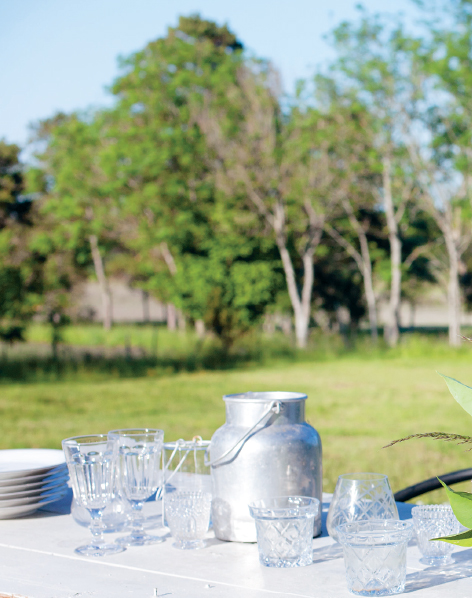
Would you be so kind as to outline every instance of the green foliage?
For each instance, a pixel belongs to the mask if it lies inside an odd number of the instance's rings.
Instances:
[[[454,379],[444,375],[440,374],[444,379],[451,393],[454,398],[469,415],[472,415],[472,388],[461,383]]]
[[[36,312],[40,302],[40,295],[43,289],[42,282],[43,259],[30,247],[31,235],[36,213],[36,207],[29,198],[24,196],[25,184],[22,165],[19,160],[20,149],[15,145],[0,141],[0,339],[9,343],[23,339],[25,328]]]
[[[467,492],[456,492],[450,488],[438,478],[440,482],[445,489],[453,511],[458,520],[464,527],[471,528],[472,526],[472,494]],[[438,538],[433,538],[432,541],[437,540],[465,547],[472,547],[472,529],[468,529],[467,531],[452,535]]]
[[[195,17],[180,18],[178,27],[170,28],[166,37],[152,42],[144,49],[122,62],[124,74],[115,81],[112,90],[117,97],[116,107],[108,115],[104,128],[110,142],[99,156],[108,180],[106,187],[115,200],[115,207],[128,226],[121,238],[126,248],[134,258],[123,262],[128,277],[161,300],[172,302],[193,320],[203,319],[227,348],[256,322],[272,298],[276,278],[272,270],[270,250],[265,252],[258,240],[249,239],[232,225],[230,204],[216,190],[208,169],[206,142],[193,116],[193,107],[210,90],[224,103],[227,86],[236,81],[237,70],[242,60],[241,45],[227,28]]]

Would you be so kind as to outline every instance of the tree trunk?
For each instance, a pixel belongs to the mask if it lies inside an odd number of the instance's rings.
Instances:
[[[372,339],[375,343],[378,340],[376,299],[373,284],[372,270],[368,243],[366,235],[359,223],[350,214],[350,220],[353,227],[357,234],[360,243],[361,253],[335,229],[328,224],[324,224],[327,232],[338,244],[342,246],[355,261],[363,277],[365,295],[368,308],[368,316]]]
[[[150,320],[149,296],[149,294],[147,291],[143,290],[142,292],[142,296],[143,318],[143,322],[148,323]]]
[[[205,324],[203,320],[198,318],[195,322],[195,330],[198,337],[198,338],[203,339],[205,336]]]
[[[179,330],[184,332],[186,329],[186,319],[182,311],[180,310],[176,310],[177,323]]]
[[[449,261],[448,300],[449,332],[449,344],[452,346],[460,346],[460,303],[459,272],[459,253],[454,242],[452,231],[447,231],[445,238]]]
[[[101,293],[103,309],[103,327],[108,330],[111,329],[112,323],[112,297],[107,278],[105,274],[103,263],[98,244],[98,240],[96,235],[90,235],[89,239],[94,267]]]
[[[177,315],[175,306],[171,303],[167,303],[167,326],[168,330],[175,331],[177,327]]]
[[[401,298],[401,261],[402,245],[395,216],[391,186],[391,164],[389,158],[385,158],[383,162],[383,175],[384,205],[387,223],[390,248],[391,270],[391,279],[388,322],[385,328],[385,335],[387,343],[391,346],[396,346],[399,339],[399,317]]]
[[[376,300],[373,284],[372,268],[367,238],[363,230],[358,230],[358,234],[360,245],[363,264],[362,273],[363,274],[364,286],[368,308],[368,314],[372,340],[377,343],[378,337],[378,326]]]
[[[312,291],[314,282],[313,267],[313,250],[307,252],[303,255],[304,277],[302,293],[300,297],[297,287],[294,269],[291,258],[283,238],[277,238],[277,245],[280,253],[289,295],[294,313],[296,342],[298,348],[306,348],[307,344]]]
[[[375,292],[373,287],[372,272],[370,261],[366,263],[364,260],[363,275],[364,287],[368,309],[369,322],[371,333],[371,337],[374,342],[377,342],[378,338],[378,330],[377,313]]]

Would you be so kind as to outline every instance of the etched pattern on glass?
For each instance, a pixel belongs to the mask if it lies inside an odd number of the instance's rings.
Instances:
[[[351,544],[343,546],[347,581],[349,590],[353,593],[363,596],[381,596],[397,594],[404,591],[406,572],[406,558],[407,542],[399,544],[391,544],[368,546],[361,545],[357,546]]]
[[[425,505],[412,508],[412,514],[414,526],[418,547],[424,558],[420,560],[425,564],[446,563],[452,560],[451,554],[454,550],[455,546],[446,542],[438,541],[430,541],[432,538],[445,536],[459,533],[462,528],[449,505]]]
[[[358,479],[353,475],[348,474],[344,476],[340,476],[330,506],[327,522],[327,528],[330,536],[338,540],[336,527],[344,523],[374,519],[399,519],[398,512],[392,492],[386,476],[379,474],[360,474]],[[366,475],[366,479],[361,479],[362,475]]]
[[[313,557],[312,541],[314,525],[314,514],[306,517],[287,519],[256,519],[257,538],[260,560],[263,565],[271,567],[292,567],[305,566],[312,563]]]
[[[386,596],[400,593],[404,590],[406,574],[406,556],[407,546],[413,532],[413,523],[410,519],[406,521],[392,520],[369,520],[342,524],[338,529],[339,537],[343,547],[347,584],[350,592],[360,596]]]
[[[209,527],[212,494],[203,492],[179,491],[175,491],[165,495],[165,512],[166,520],[178,548],[186,548],[203,547],[203,539]]]

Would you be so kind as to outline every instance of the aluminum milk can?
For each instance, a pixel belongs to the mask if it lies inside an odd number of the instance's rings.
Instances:
[[[248,506],[251,501],[262,498],[293,495],[316,497],[322,502],[322,450],[320,437],[316,430],[305,421],[305,401],[308,395],[289,392],[249,392],[223,396],[226,408],[226,423],[215,432],[211,440],[210,449],[211,474],[213,491],[212,514],[213,527],[217,538],[229,541],[256,542],[256,531],[254,521],[250,516]],[[321,532],[321,510],[315,522],[315,536]]]

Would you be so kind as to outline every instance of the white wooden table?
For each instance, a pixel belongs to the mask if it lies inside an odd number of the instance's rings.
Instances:
[[[40,511],[27,518],[0,521],[0,596],[11,595],[32,598],[150,598],[154,597],[191,598],[266,598],[275,597],[326,598],[346,598],[352,595],[347,592],[341,549],[326,535],[325,526],[322,537],[313,540],[314,562],[311,566],[292,569],[275,569],[263,567],[259,564],[256,544],[227,543],[216,540],[209,531],[207,548],[196,551],[181,551],[172,547],[172,539],[168,537],[164,543],[145,547],[131,548],[118,555],[98,559],[79,557],[73,549],[91,538],[89,531],[75,523],[71,515]],[[459,549],[454,554],[455,562],[442,573],[419,563],[420,554],[413,543],[408,549],[406,593],[419,598],[472,598],[472,549]],[[400,505],[401,518],[409,518],[409,505]],[[64,504],[55,507],[56,511],[64,511]],[[324,502],[324,521],[328,503]]]

